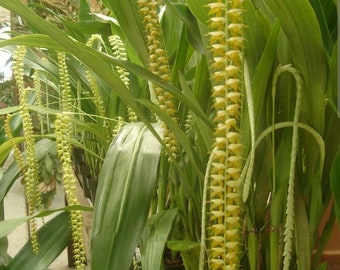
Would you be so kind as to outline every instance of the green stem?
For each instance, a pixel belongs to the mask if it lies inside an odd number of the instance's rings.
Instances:
[[[270,238],[270,270],[273,270],[280,269],[279,248],[280,241],[280,237],[279,228],[275,226],[271,225]]]
[[[248,105],[248,111],[250,123],[251,141],[251,150],[249,156],[250,160],[247,169],[246,177],[243,190],[243,201],[245,202],[247,199],[249,194],[251,183],[251,179],[253,171],[255,158],[255,148],[256,150],[255,143],[255,112],[252,93],[251,84],[248,65],[245,59],[244,68],[244,78],[247,101]]]
[[[250,268],[250,270],[256,270],[259,258],[258,257],[259,250],[258,243],[258,234],[256,228],[252,227],[250,230],[250,232],[248,234],[248,256]]]
[[[213,159],[213,155],[210,155],[209,158],[206,170],[204,181],[203,190],[202,207],[201,218],[202,216],[201,227],[201,236],[200,249],[199,266],[199,270],[204,270],[205,262],[205,254],[206,244],[205,246],[206,238],[206,223],[207,203],[207,194],[209,181],[209,177],[211,168],[211,164]],[[212,154],[214,151],[213,149]]]

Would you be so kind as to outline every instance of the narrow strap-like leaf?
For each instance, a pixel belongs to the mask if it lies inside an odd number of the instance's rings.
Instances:
[[[67,212],[63,212],[48,222],[38,231],[39,247],[39,254],[33,254],[32,246],[29,242],[24,246],[8,265],[7,270],[30,269],[36,269],[43,270],[48,269],[48,267],[59,255],[65,248],[68,244],[70,240],[71,236],[71,230],[69,224],[69,217]]]

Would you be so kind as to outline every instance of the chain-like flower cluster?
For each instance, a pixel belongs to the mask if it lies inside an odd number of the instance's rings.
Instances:
[[[66,195],[67,201],[69,205],[79,205],[79,203],[76,194],[76,178],[73,171],[71,155],[72,155],[71,139],[72,135],[72,124],[69,117],[66,113],[61,113],[56,116],[55,125],[55,133],[57,145],[57,151],[61,164],[62,168],[63,180],[63,184]],[[86,260],[83,236],[83,222],[81,212],[78,210],[71,210],[70,213],[70,220],[72,233],[73,253],[74,251],[75,264],[78,270],[84,269],[86,265]]]
[[[93,99],[92,99],[97,108],[98,112],[100,116],[105,117],[106,113],[105,106],[104,108],[104,103],[100,94],[96,78],[95,77],[89,70],[86,70],[86,75],[88,80],[90,84],[91,90],[93,95]],[[96,34],[94,36],[93,34],[89,40],[88,40],[86,44],[88,47],[92,47],[95,41],[97,40],[101,41],[102,40],[100,35]]]
[[[240,142],[240,134],[239,130],[240,122],[242,79],[242,68],[243,30],[244,26],[242,22],[243,0],[228,0],[226,1],[213,1],[208,4],[210,20],[209,42],[211,47],[213,59],[211,66],[211,74],[213,105],[216,114],[214,120],[215,127],[211,166],[209,191],[208,196],[209,212],[208,245],[208,262],[211,269],[238,269],[240,262],[241,229],[240,188],[240,176],[242,168],[242,146]]]
[[[23,158],[20,150],[13,137],[12,131],[10,123],[12,118],[12,115],[8,114],[10,115],[6,115],[6,116],[4,124],[4,128],[6,135],[7,138],[11,144],[12,149],[13,151],[13,155],[16,162],[19,166],[21,171],[23,172],[25,169],[25,162]]]
[[[70,83],[68,70],[66,62],[66,58],[65,53],[59,52],[57,53],[58,63],[59,76],[60,82],[61,92],[62,110],[65,111],[69,112],[72,110],[72,106],[71,99],[72,99],[71,92],[71,87]]]
[[[88,82],[89,81],[91,92],[92,94],[91,99],[96,107],[99,116],[102,117],[103,121],[103,127],[105,127],[106,135],[106,139],[108,143],[110,143],[112,139],[112,134],[110,124],[108,120],[107,122],[106,115],[106,110],[105,108],[103,99],[100,93],[99,87],[96,79],[94,75],[89,69],[85,71]],[[105,43],[102,39],[101,35],[97,34],[93,34],[89,39],[86,44],[89,47],[93,47],[96,41],[101,43]],[[86,94],[90,95],[90,92]]]
[[[41,87],[40,72],[37,70],[35,70],[34,77],[33,76],[34,84],[35,95],[36,97],[35,104],[38,106],[43,106],[42,94]],[[41,131],[43,135],[44,132],[43,127],[43,123],[42,114],[38,112],[37,115],[39,121],[41,126]]]
[[[114,35],[109,37],[109,41],[113,51],[113,56],[121,60],[126,61],[128,60],[127,55],[127,54],[124,43],[118,35]],[[125,68],[118,66],[116,68],[120,78],[128,89],[130,89],[129,73]],[[135,122],[138,120],[137,116],[130,106],[127,107],[128,113],[129,122]]]
[[[143,19],[143,24],[145,29],[147,46],[149,55],[149,67],[152,73],[158,76],[165,81],[170,82],[171,80],[170,69],[163,39],[163,37],[158,18],[158,11],[157,9],[159,4],[157,0],[138,0],[139,8],[139,12]],[[167,112],[174,122],[178,123],[176,104],[173,95],[156,84],[153,84],[153,89],[157,104],[163,111]],[[178,142],[171,130],[164,124],[163,127],[163,131],[164,141],[166,145],[170,150],[173,159],[175,159],[178,154]]]
[[[15,155],[20,167],[24,168],[23,175],[23,181],[25,185],[25,190],[27,201],[28,214],[30,215],[34,214],[36,208],[41,209],[43,208],[41,193],[39,191],[39,165],[34,146],[35,144],[32,119],[28,108],[30,88],[26,88],[24,84],[24,72],[23,68],[24,66],[23,61],[26,54],[26,46],[18,46],[17,49],[13,55],[13,74],[15,78],[18,89],[19,97],[20,115],[22,120],[23,130],[25,138],[25,142],[26,158],[23,166],[22,160],[19,156],[18,149],[15,147],[17,153]],[[34,253],[38,253],[37,224],[34,218],[29,222],[31,237],[31,241]],[[8,135],[10,134],[9,125],[8,128]]]
[[[72,155],[72,148],[71,139],[72,141],[73,128],[71,120],[69,116],[72,108],[71,95],[71,90],[65,54],[60,52],[58,54],[59,74],[60,80],[62,107],[62,113],[56,116],[55,125],[55,134],[57,146],[57,153],[59,157],[62,169],[62,179],[67,201],[69,205],[79,205],[78,199],[76,195],[76,177],[73,170]],[[79,210],[70,210],[70,219],[72,234],[73,255],[75,259],[75,263],[77,270],[85,269],[86,263],[86,259],[83,236],[83,221],[81,213]]]

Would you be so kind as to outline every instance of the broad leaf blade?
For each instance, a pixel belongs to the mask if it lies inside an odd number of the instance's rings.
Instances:
[[[147,218],[152,197],[155,190],[155,183],[161,149],[160,143],[142,123],[139,122],[125,125],[109,148],[99,178],[99,183],[96,196],[93,221],[92,242],[91,240],[92,254],[92,270],[111,269],[129,269],[133,255],[141,236]],[[153,127],[160,131],[160,124]]]
[[[177,240],[172,241],[168,241],[167,243],[167,247],[168,245],[169,249],[177,251],[181,251],[181,253],[184,265],[185,265],[185,269],[199,269],[199,266],[198,259],[200,255],[200,243],[188,240]]]
[[[209,1],[205,0],[187,0],[186,2],[194,16],[203,24],[207,24],[209,23],[208,18],[209,9],[207,5]]]
[[[142,245],[141,249],[142,257],[142,265],[143,269],[154,270],[159,270],[162,264],[163,253],[167,239],[172,227],[173,222],[178,213],[177,209],[173,209],[171,210],[167,210],[154,215],[147,221],[146,228],[143,234]]]

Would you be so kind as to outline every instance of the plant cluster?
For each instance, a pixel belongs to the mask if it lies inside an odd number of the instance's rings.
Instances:
[[[13,70],[19,95],[19,104],[0,109],[4,122],[0,150],[1,165],[13,149],[15,160],[0,177],[0,203],[19,175],[23,176],[29,209],[28,215],[17,223],[29,221],[31,225],[31,241],[13,258],[8,258],[5,248],[0,257],[0,269],[47,268],[72,238],[76,269],[86,269],[86,264],[93,269],[139,269],[156,270],[179,264],[185,269],[326,269],[327,265],[321,261],[321,255],[339,211],[339,141],[340,122],[336,115],[337,57],[337,1],[221,0],[103,0],[99,9],[93,10],[87,1],[66,1],[72,9],[65,9],[48,1],[32,1],[26,6],[18,0],[0,0],[0,5],[16,13],[25,23],[26,31],[0,43],[0,47],[13,51]],[[63,186],[68,204],[54,220],[38,231],[34,219],[50,214],[50,210],[43,210],[44,191],[53,192],[57,176]],[[87,255],[82,229],[82,211],[93,211],[90,250]],[[92,210],[78,204],[75,182],[79,181],[93,204]],[[13,228],[9,220],[0,221],[0,241],[6,241],[5,237]],[[323,217],[327,207],[333,207],[329,217]],[[320,228],[322,218],[327,218],[326,227]],[[29,78],[34,84],[28,86],[24,78]]]

